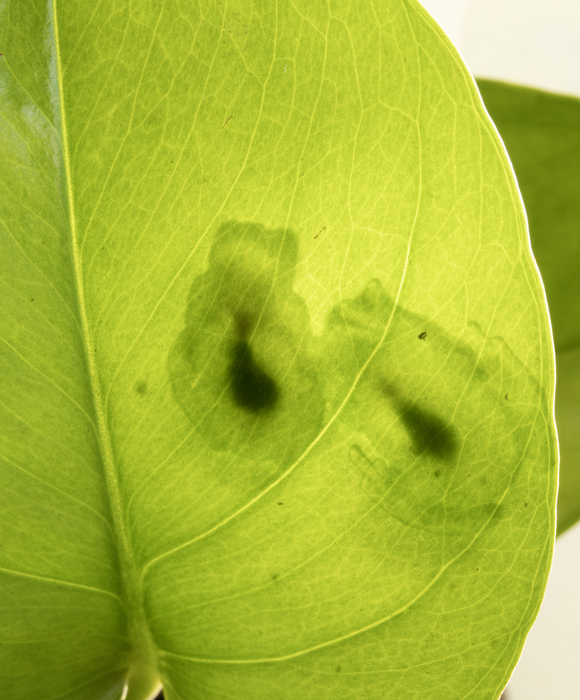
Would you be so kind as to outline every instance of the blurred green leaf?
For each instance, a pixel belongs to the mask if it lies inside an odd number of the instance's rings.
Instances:
[[[541,285],[530,253],[521,201],[507,160],[473,82],[451,44],[419,5],[403,0],[353,6],[315,2],[255,4],[243,1],[230,4],[2,3],[2,38],[1,369],[0,685],[7,700],[120,698],[127,681],[129,700],[145,699],[162,681],[167,699],[466,698],[496,700],[510,675],[542,599],[552,555],[557,459],[552,413],[553,351]]]
[[[558,384],[556,396],[556,413],[561,457],[560,484],[558,500],[558,535],[580,520],[580,99],[487,80],[477,81],[488,110],[504,141],[515,170],[527,211],[533,250],[542,275],[549,304],[556,351]]]

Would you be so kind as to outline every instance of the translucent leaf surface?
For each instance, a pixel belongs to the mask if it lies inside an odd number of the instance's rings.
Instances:
[[[479,80],[479,85],[487,107],[506,145],[520,185],[527,211],[533,248],[545,285],[553,328],[557,362],[558,386],[556,394],[556,413],[561,455],[560,486],[558,498],[558,533],[562,532],[580,519],[580,218],[580,99],[491,81]]]
[[[553,423],[553,349],[542,289],[529,249],[524,214],[510,166],[470,75],[441,31],[416,3],[405,0],[372,3],[105,3],[2,3],[1,332],[1,687],[8,700],[120,698],[127,682],[129,700],[147,698],[162,681],[167,700],[307,698],[496,699],[505,685],[540,604],[550,565],[555,524],[556,444]]]

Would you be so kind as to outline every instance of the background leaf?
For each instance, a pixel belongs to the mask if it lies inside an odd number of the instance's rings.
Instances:
[[[2,679],[6,698],[119,698],[127,676],[130,700],[149,696],[161,677],[168,698],[425,698],[498,698],[541,603],[553,546],[556,451],[552,414],[553,352],[541,285],[531,257],[521,202],[504,151],[482,107],[474,83],[447,38],[416,3],[392,0],[379,6],[312,3],[144,4],[2,4],[3,48],[2,361]]]
[[[562,533],[580,519],[580,347],[580,277],[578,273],[580,261],[580,160],[580,99],[486,80],[477,80],[486,105],[506,145],[516,173],[528,215],[533,250],[544,281],[549,305],[557,357],[558,388],[556,395],[556,412],[561,458],[560,483],[558,502],[558,534]]]

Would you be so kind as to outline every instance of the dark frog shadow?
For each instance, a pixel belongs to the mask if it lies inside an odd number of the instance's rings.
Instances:
[[[298,243],[296,235],[288,229],[268,230],[254,223],[226,222],[217,230],[209,253],[205,272],[194,279],[190,289],[185,315],[185,326],[171,350],[168,365],[174,395],[201,440],[214,451],[235,453],[236,457],[254,460],[273,460],[278,465],[286,465],[297,459],[319,433],[323,421],[324,399],[310,331],[310,320],[305,302],[292,288],[298,259]]]
[[[398,304],[385,292],[380,280],[371,280],[357,295],[344,299],[328,313],[320,354],[324,359],[326,376],[334,378],[328,384],[329,410],[352,434],[351,460],[361,472],[366,493],[398,523],[446,537],[452,534],[458,543],[478,522],[482,527],[503,517],[502,500],[514,470],[518,468],[520,430],[506,431],[506,420],[514,420],[516,410],[506,397],[525,392],[527,379],[523,366],[502,338],[491,337],[471,321],[458,325],[455,332]],[[529,396],[537,396],[536,387],[529,381]]]

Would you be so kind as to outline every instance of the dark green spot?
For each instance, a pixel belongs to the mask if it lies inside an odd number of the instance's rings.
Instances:
[[[401,418],[408,432],[416,450],[427,453],[438,459],[451,459],[457,451],[457,442],[455,431],[434,413],[419,408],[414,405],[410,405],[404,409]]]
[[[143,394],[146,393],[148,386],[146,382],[145,381],[141,381],[136,383],[134,387],[135,391],[139,394]]]
[[[249,344],[245,341],[237,341],[234,347],[232,355],[232,364],[230,369],[231,385],[234,401],[238,407],[251,412],[256,413],[271,409],[275,406],[278,398],[278,389],[274,380],[263,371],[254,361]]]

